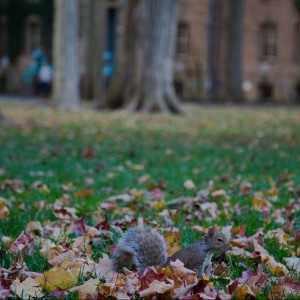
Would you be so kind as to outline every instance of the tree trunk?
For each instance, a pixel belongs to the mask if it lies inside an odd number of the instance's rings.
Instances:
[[[103,46],[104,42],[104,0],[88,0],[86,3],[88,11],[87,15],[88,19],[88,24],[86,32],[87,36],[86,41],[85,66],[84,78],[83,83],[83,96],[85,99],[96,100],[96,98],[99,105],[102,101],[101,96],[101,88],[103,85],[101,72],[102,66],[102,55],[104,48]]]
[[[230,0],[229,32],[228,47],[228,53],[227,86],[227,94],[228,100],[238,103],[244,101],[244,96],[242,88],[242,61],[243,29],[244,4],[244,0]]]
[[[55,68],[54,77],[53,102],[58,107],[63,109],[72,110],[76,109],[80,106],[79,87],[79,65],[77,49],[78,51],[78,0],[55,0],[54,34],[54,70]]]
[[[174,49],[176,30],[176,12],[177,0],[129,0],[126,23],[123,52],[119,67],[119,70],[111,85],[108,95],[108,105],[111,107],[117,107],[121,105],[131,111],[156,112],[160,112],[167,113],[171,112],[182,113],[183,111],[180,102],[175,93],[173,85],[173,71]]]

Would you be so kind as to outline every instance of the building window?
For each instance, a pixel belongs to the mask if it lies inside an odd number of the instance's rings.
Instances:
[[[261,56],[262,60],[267,60],[267,61],[276,59],[277,53],[277,29],[276,25],[272,24],[263,24],[261,27]]]
[[[30,53],[36,49],[40,48],[41,44],[41,22],[40,17],[36,16],[30,16],[26,18],[25,25],[25,49],[27,53]]]
[[[184,55],[188,53],[189,43],[189,28],[188,24],[181,22],[178,25],[177,30],[177,34],[176,53],[179,55]]]
[[[175,79],[174,82],[174,86],[176,94],[181,97],[184,96],[184,86],[181,80]]]
[[[259,99],[262,101],[269,101],[273,100],[274,96],[274,89],[272,84],[265,82],[261,82],[258,87],[259,95]]]
[[[2,56],[7,54],[7,18],[5,16],[1,16],[0,19],[0,54],[1,58]]]

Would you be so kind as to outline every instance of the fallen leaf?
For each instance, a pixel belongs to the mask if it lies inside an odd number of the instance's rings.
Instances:
[[[170,266],[172,267],[173,272],[176,277],[178,277],[184,281],[188,285],[192,284],[196,282],[197,282],[197,274],[196,272],[186,268],[182,262],[179,260],[177,258],[175,262],[170,262]]]
[[[184,187],[189,190],[194,190],[196,189],[196,185],[195,184],[191,179],[188,179],[184,181]]]
[[[287,246],[288,236],[281,228],[277,228],[279,229],[268,231],[268,234],[267,232],[266,237],[271,238],[276,238],[280,245],[285,246]]]
[[[33,221],[29,222],[26,226],[26,227],[25,231],[29,233],[33,232],[37,232],[41,233],[43,230],[41,223],[38,221]]]
[[[99,278],[104,278],[106,281],[113,282],[117,279],[119,275],[114,269],[114,264],[113,260],[109,258],[107,254],[103,253],[103,258],[99,260],[100,261],[96,264],[95,265],[95,273],[98,279]]]
[[[165,235],[164,234],[165,239],[167,242],[168,247],[167,248],[167,253],[169,257],[173,255],[176,252],[181,249],[181,246],[179,244],[179,233],[177,232],[170,232]]]
[[[249,300],[250,299],[255,299],[255,297],[250,287],[246,284],[243,285],[239,286],[238,286],[235,291],[234,295],[236,299],[242,300],[245,299]]]
[[[153,296],[157,294],[163,295],[164,294],[167,292],[172,290],[174,286],[174,281],[170,279],[167,278],[164,282],[156,280],[152,281],[148,288],[145,289],[140,292],[140,297],[146,297]]]
[[[288,269],[284,265],[280,263],[275,261],[274,257],[267,252],[261,245],[259,245],[256,239],[253,239],[253,243],[254,249],[256,255],[261,257],[261,260],[262,262],[266,260],[266,265],[273,274],[279,276],[288,274]]]
[[[77,283],[80,270],[79,268],[67,269],[66,269],[62,267],[55,267],[45,272],[40,276],[35,278],[34,280],[38,283],[39,283],[42,288],[47,289],[53,291],[58,287],[64,289],[68,288],[75,285]]]
[[[254,210],[261,211],[264,209],[270,208],[271,206],[270,202],[267,200],[263,198],[258,197],[254,197],[253,202],[252,200],[253,204],[254,207],[256,209]]]
[[[9,214],[9,209],[8,209],[6,200],[4,198],[0,198],[0,219],[8,216]]]
[[[300,258],[298,257],[287,257],[282,259],[286,262],[286,265],[291,269],[295,270],[299,275],[300,271]]]
[[[90,279],[83,284],[79,286],[74,287],[70,289],[70,292],[78,292],[78,298],[81,299],[93,299],[97,298],[97,290],[99,283],[99,279]]]
[[[44,294],[42,293],[42,289],[40,288],[38,283],[33,279],[29,277],[22,282],[21,283],[19,279],[14,280],[11,286],[11,290],[19,297],[23,299],[29,299],[33,297],[39,298],[43,298]]]
[[[93,190],[80,190],[78,191],[77,191],[75,195],[78,199],[90,197],[94,194]]]
[[[212,197],[216,199],[220,199],[226,197],[227,195],[226,191],[222,189],[218,190],[216,190],[211,193]]]

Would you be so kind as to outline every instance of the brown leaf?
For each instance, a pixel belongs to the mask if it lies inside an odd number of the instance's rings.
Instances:
[[[93,190],[89,189],[91,190],[81,190],[77,191],[75,195],[78,199],[90,197],[94,194]]]
[[[197,282],[197,274],[196,272],[186,268],[183,263],[179,260],[178,259],[174,262],[171,262],[170,264],[172,268],[173,272],[176,277],[178,277],[189,285],[194,283]]]
[[[6,200],[4,198],[0,198],[0,219],[8,216],[9,214],[9,209],[8,209]]]

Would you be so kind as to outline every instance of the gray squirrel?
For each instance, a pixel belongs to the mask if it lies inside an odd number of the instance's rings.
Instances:
[[[169,258],[168,257],[166,251],[166,243],[164,239],[160,234],[149,229],[132,228],[127,231],[119,241],[114,252],[114,266],[116,270],[126,263],[132,261],[136,267],[139,274],[143,274],[144,270],[149,266],[158,266],[165,267],[169,266],[171,262],[177,259],[184,263],[184,266],[189,269],[197,271],[199,276],[202,276],[210,262],[214,252],[224,253],[230,249],[230,245],[228,239],[222,234],[216,231],[215,227],[209,228],[207,235],[206,234],[193,244],[176,252]]]

